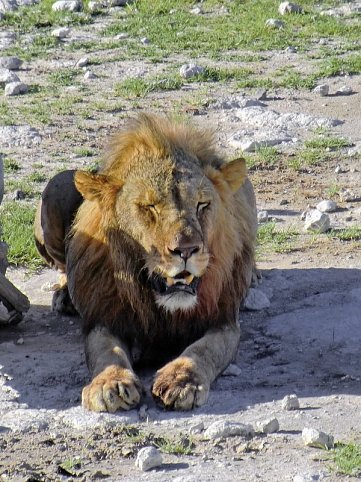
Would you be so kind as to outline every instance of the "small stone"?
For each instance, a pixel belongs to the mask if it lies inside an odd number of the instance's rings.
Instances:
[[[272,19],[267,19],[265,23],[266,26],[273,28],[281,29],[284,28],[285,24],[283,21],[276,19],[274,19],[270,18]]]
[[[3,87],[7,84],[9,83],[16,82],[20,82],[20,80],[18,76],[12,71],[8,69],[6,69],[0,68],[0,86]]]
[[[210,425],[204,434],[206,439],[229,438],[227,437],[236,436],[251,437],[255,434],[252,425],[248,424],[238,423],[226,421],[217,421]]]
[[[91,13],[98,12],[104,9],[105,7],[105,5],[103,3],[95,1],[92,1],[88,2],[88,8]]]
[[[140,41],[143,45],[147,45],[150,44],[150,40],[146,37],[144,37],[140,39]]]
[[[201,8],[202,7],[197,6],[193,8],[190,11],[191,14],[198,15],[202,14],[203,12]]]
[[[257,219],[260,224],[268,222],[269,217],[268,213],[269,212],[265,210],[263,211],[259,211],[257,214]]]
[[[154,447],[145,447],[140,449],[137,455],[136,461],[135,465],[142,471],[147,471],[158,466],[162,465],[162,457],[159,451]]]
[[[18,189],[12,193],[11,199],[15,201],[24,200],[26,196],[25,197],[25,193],[22,190]]]
[[[322,84],[317,86],[316,86],[313,91],[315,93],[319,94],[321,97],[326,96],[328,95],[329,91],[329,85],[327,84]]]
[[[256,427],[259,432],[267,434],[274,433],[278,432],[280,427],[277,418],[271,418],[273,419],[269,419],[262,421],[260,421],[256,423]]]
[[[287,48],[286,46],[285,52],[290,53],[297,53],[297,51],[298,51],[296,47],[292,46],[288,46]]]
[[[16,342],[17,345],[23,345],[24,343],[24,339],[23,338],[19,338]]]
[[[323,432],[312,428],[304,428],[302,432],[302,438],[306,446],[325,449],[330,449],[334,447],[334,437]]]
[[[293,394],[291,394],[285,396],[282,401],[282,409],[287,411],[296,410],[300,408],[300,404],[297,395]]]
[[[268,298],[264,292],[257,288],[250,288],[248,292],[247,296],[244,302],[244,308],[251,311],[257,311],[262,310],[269,307],[270,306],[270,302]]]
[[[222,373],[223,376],[239,376],[242,374],[242,370],[235,364],[230,364]]]
[[[289,204],[289,201],[286,199],[282,199],[280,202],[280,206]]]
[[[185,64],[181,66],[180,70],[180,74],[183,78],[187,79],[203,73],[204,72],[204,68],[203,67],[193,63],[188,63],[190,64]]]
[[[331,212],[335,211],[337,207],[337,203],[335,201],[329,200],[324,200],[317,204],[316,209],[320,211],[321,212]]]
[[[65,38],[69,35],[70,31],[70,28],[64,27],[59,27],[61,28],[54,29],[51,33],[52,36],[60,39]]]
[[[52,10],[55,11],[65,11],[74,12],[81,11],[83,7],[83,5],[81,1],[75,0],[57,0],[52,6]]]
[[[4,57],[0,57],[0,68],[2,68],[10,70],[18,70],[22,64],[22,60],[16,57],[12,56],[8,56]]]
[[[111,7],[123,7],[130,4],[134,2],[134,0],[107,0],[107,5]]]
[[[6,84],[4,92],[5,96],[12,96],[24,94],[28,92],[28,86],[25,84],[21,82],[13,82]]]
[[[77,61],[76,66],[77,67],[81,68],[87,66],[89,63],[89,58],[87,57],[83,57],[81,58]]]
[[[320,233],[324,233],[330,229],[330,219],[328,215],[319,211],[316,209],[311,211],[306,214],[305,225],[305,229],[308,231],[312,231]]]
[[[142,420],[142,421],[147,419],[147,414],[148,406],[145,404],[143,404],[139,409],[139,419]]]
[[[189,433],[195,435],[193,434],[198,434],[202,432],[204,429],[204,423],[202,422],[198,422],[200,423],[192,424],[189,428]]]
[[[114,38],[114,39],[119,40],[124,40],[128,38],[129,38],[129,34],[125,32],[124,32],[117,34]]]
[[[342,95],[344,96],[351,95],[353,92],[352,88],[348,86],[344,85],[335,92],[335,95]]]
[[[287,2],[282,2],[279,6],[278,10],[281,15],[289,14],[292,13],[302,13],[302,8],[297,4],[291,2],[285,1]]]
[[[84,79],[86,80],[90,80],[95,79],[97,78],[96,73],[95,75],[92,71],[88,70],[87,70],[84,75]]]
[[[337,174],[338,174],[342,172],[342,169],[340,165],[337,165],[334,172]]]
[[[358,199],[358,197],[352,192],[348,189],[346,188],[342,188],[339,193],[339,196],[342,202],[352,202]]]

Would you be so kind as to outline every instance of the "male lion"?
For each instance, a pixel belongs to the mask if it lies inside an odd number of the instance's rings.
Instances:
[[[211,134],[152,115],[141,115],[113,139],[104,165],[96,174],[80,171],[63,173],[50,182],[43,195],[41,211],[36,222],[37,243],[43,256],[55,266],[66,273],[68,285],[63,283],[61,292],[69,295],[74,306],[83,319],[86,338],[86,357],[93,379],[82,391],[83,406],[90,410],[114,412],[118,409],[130,409],[140,402],[142,386],[132,367],[135,363],[169,361],[156,374],[152,388],[152,395],[170,409],[187,410],[206,403],[211,383],[227,366],[235,355],[239,341],[238,310],[250,284],[254,267],[254,246],[256,230],[255,200],[243,158],[226,163],[213,149]]]

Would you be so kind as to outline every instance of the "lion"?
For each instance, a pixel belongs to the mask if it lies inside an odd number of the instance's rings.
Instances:
[[[216,152],[211,132],[154,115],[144,114],[130,120],[125,128],[112,138],[103,164],[96,173],[81,171],[62,173],[46,187],[36,224],[36,239],[40,252],[50,264],[61,270],[63,280],[59,289],[82,317],[85,336],[85,353],[92,380],[82,391],[82,404],[87,410],[115,412],[120,409],[128,410],[139,404],[144,388],[134,369],[139,363],[158,365],[151,390],[153,397],[167,408],[178,410],[189,410],[207,402],[211,384],[235,357],[240,337],[238,317],[240,305],[247,293],[255,268],[254,249],[257,223],[255,197],[251,182],[248,178],[244,158],[227,162]]]

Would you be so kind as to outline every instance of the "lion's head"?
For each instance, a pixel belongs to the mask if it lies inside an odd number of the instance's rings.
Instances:
[[[253,216],[245,195],[238,190],[246,180],[245,160],[239,159],[226,163],[214,151],[210,134],[154,116],[142,115],[132,122],[129,127],[113,138],[105,166],[96,174],[78,171],[75,177],[76,187],[86,200],[78,214],[75,229],[90,232],[95,219],[102,234],[95,236],[109,246],[116,279],[120,282],[127,278],[134,281],[145,275],[157,306],[172,314],[180,310],[184,312],[200,309],[210,311],[217,303],[226,282],[233,282],[232,275],[235,259],[247,256],[247,271],[253,254]]]

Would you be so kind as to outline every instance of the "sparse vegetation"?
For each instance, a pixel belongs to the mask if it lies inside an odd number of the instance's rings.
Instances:
[[[258,251],[258,255],[262,255],[262,253],[267,252],[283,253],[292,251],[296,249],[295,244],[294,244],[300,234],[297,230],[291,227],[284,229],[278,229],[276,222],[269,222],[259,226],[257,235]]]
[[[332,452],[332,459],[334,463],[334,467],[330,467],[337,473],[356,477],[361,477],[361,444],[353,443],[346,444],[342,443],[338,443],[335,448]]]

